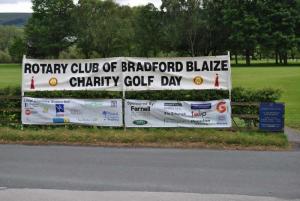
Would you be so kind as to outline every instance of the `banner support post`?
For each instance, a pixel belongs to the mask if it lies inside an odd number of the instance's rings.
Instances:
[[[126,132],[125,116],[125,106],[126,96],[126,92],[124,80],[124,73],[122,70],[122,109],[123,125],[123,131]],[[119,64],[121,67],[120,61]],[[123,59],[124,58],[120,59],[123,60]]]
[[[22,120],[22,114],[23,110],[22,112],[23,104],[23,98],[25,94],[24,91],[23,87],[24,77],[24,62],[26,59],[26,55],[23,55],[22,64],[22,68],[20,69],[22,69],[21,84],[21,129],[23,132],[24,128]]]
[[[227,52],[227,53],[229,60],[229,65],[230,69],[229,67],[230,71],[229,69],[230,82],[229,93],[229,98],[231,102],[232,99],[232,83],[231,85],[232,81],[231,78],[232,80],[231,71],[231,64],[230,55],[230,51]]]
[[[123,113],[122,111],[123,115],[123,129],[125,133],[126,131],[125,116],[125,107],[126,93],[124,89],[124,88],[123,86],[122,97],[122,107]]]
[[[24,95],[23,85],[24,77],[23,78],[24,74],[23,76],[24,72],[24,60],[26,60],[26,55],[23,55],[22,64],[22,70],[21,85],[21,97],[25,96]]]
[[[230,66],[229,70],[230,82],[229,93],[229,97],[230,105],[231,105],[232,99],[232,79],[231,68],[231,64],[230,51],[227,52],[227,53],[229,60],[228,59],[229,63],[229,68]],[[238,126],[235,121],[231,113],[231,117],[232,121],[236,124],[237,128]],[[232,111],[232,107],[231,107],[231,111]]]

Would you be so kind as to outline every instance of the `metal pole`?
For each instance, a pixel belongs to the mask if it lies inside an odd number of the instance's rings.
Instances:
[[[22,69],[21,84],[21,97],[25,96],[24,95],[24,91],[23,88],[24,76],[23,78],[24,74],[24,62],[26,59],[26,55],[23,55],[22,65]]]
[[[123,129],[125,133],[126,131],[125,116],[125,107],[126,95],[126,91],[124,83],[124,72],[123,72],[120,64],[120,69],[122,73],[122,110],[123,116],[122,114],[123,118]],[[121,61],[125,59],[122,56]]]
[[[229,67],[229,71],[230,81],[229,94],[229,98],[231,102],[232,100],[232,77],[231,73],[232,75],[231,70],[231,64],[230,55],[230,51],[228,51],[228,55]]]
[[[125,133],[126,131],[125,116],[125,107],[126,93],[124,89],[124,88],[123,86],[123,90],[122,94],[123,92],[122,101],[122,105],[123,119],[123,127]]]
[[[230,52],[229,50],[227,53],[228,57],[229,67],[229,78],[230,82],[229,85],[230,83],[229,90],[229,96],[230,104],[231,106],[232,98],[232,80],[231,67]],[[232,115],[232,107],[231,110],[231,118],[234,123],[235,123],[238,128],[239,128],[234,119]]]
[[[24,91],[23,87],[24,77],[24,63],[26,59],[26,55],[23,55],[22,65],[22,69],[21,82],[21,130],[24,130],[22,119],[22,118],[23,110],[22,112],[23,104],[23,98],[25,94]]]

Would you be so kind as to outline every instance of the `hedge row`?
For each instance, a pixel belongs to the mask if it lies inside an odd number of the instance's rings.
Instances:
[[[229,91],[203,90],[183,90],[181,91],[154,91],[132,92],[126,92],[126,98],[129,99],[154,100],[170,100],[193,101],[199,101],[216,100],[229,98]],[[54,92],[42,92],[26,93],[25,95],[30,97],[49,98],[75,98],[90,99],[97,98],[101,99],[122,98],[122,92],[93,91],[56,91]],[[247,89],[239,87],[232,90],[232,102],[274,102],[278,101],[281,95],[281,91],[280,90],[268,88],[259,90]],[[14,100],[0,99],[0,108],[1,112],[0,117],[0,122],[15,122],[20,123],[20,112],[10,112],[11,109],[21,108],[21,99]],[[255,106],[233,106],[233,114],[258,114],[258,108]],[[8,88],[0,89],[0,96],[20,96],[22,90],[18,87],[16,88]],[[249,125],[258,123],[253,120],[242,119]]]

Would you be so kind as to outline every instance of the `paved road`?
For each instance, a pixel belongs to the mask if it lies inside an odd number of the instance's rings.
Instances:
[[[289,199],[300,198],[300,152],[270,152],[236,151],[190,150],[160,149],[125,149],[52,146],[31,146],[9,145],[0,145],[0,186],[8,188],[56,189],[103,191],[138,191],[161,192],[179,192],[209,194],[233,194],[255,196],[268,196]],[[3,194],[0,189],[0,199]]]
[[[117,191],[119,192],[111,191],[80,191],[58,190],[31,189],[30,189],[8,189],[0,191],[0,200],[7,201],[73,201],[97,201],[101,200],[106,201],[283,201],[283,199],[277,198],[257,196],[234,195],[224,194],[195,194],[191,193],[161,192],[133,192]]]

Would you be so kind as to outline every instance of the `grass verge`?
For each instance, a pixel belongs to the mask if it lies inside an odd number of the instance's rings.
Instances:
[[[275,134],[256,132],[241,132],[223,131],[212,129],[161,129],[156,128],[144,129],[127,129],[126,132],[121,129],[99,128],[79,128],[72,130],[65,128],[41,129],[35,129],[27,128],[22,131],[21,130],[7,127],[0,127],[0,143],[4,144],[8,143],[21,144],[51,144],[74,145],[106,146],[121,147],[150,147],[183,148],[202,148],[225,149],[258,150],[285,150],[289,148],[289,144],[285,135],[281,133],[279,134]]]

